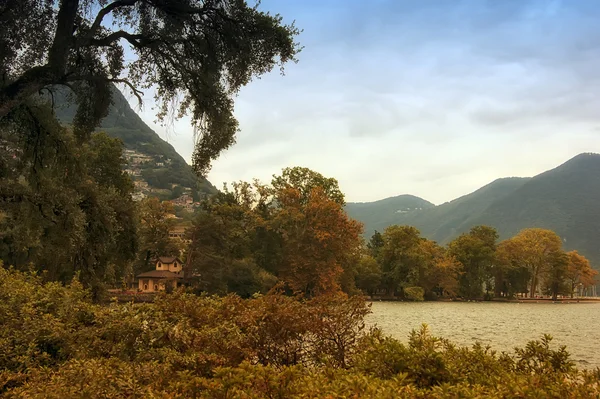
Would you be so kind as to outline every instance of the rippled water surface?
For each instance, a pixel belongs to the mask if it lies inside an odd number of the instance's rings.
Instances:
[[[458,344],[470,346],[476,341],[486,344],[499,351],[511,351],[516,346],[522,347],[530,340],[538,339],[545,333],[552,335],[554,345],[566,345],[578,367],[587,368],[600,367],[600,303],[559,304],[549,303],[489,303],[426,302],[422,303],[388,302],[374,302],[372,306],[373,313],[367,318],[369,324],[376,324],[386,333],[405,342],[411,330],[419,328],[422,323],[427,323],[433,335],[447,338]]]

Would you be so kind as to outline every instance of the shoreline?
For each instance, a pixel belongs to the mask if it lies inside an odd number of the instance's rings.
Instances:
[[[464,300],[442,299],[436,300],[414,301],[402,300],[404,299],[389,297],[369,297],[366,301],[373,302],[445,302],[468,303],[476,302],[477,303],[491,302],[502,303],[542,303],[546,304],[551,303],[561,304],[592,303],[600,303],[600,297],[567,298],[565,298],[554,300],[551,298],[518,298],[514,299],[498,298],[487,300],[479,299],[481,300]]]

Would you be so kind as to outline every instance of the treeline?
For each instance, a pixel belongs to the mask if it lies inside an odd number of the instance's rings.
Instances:
[[[183,248],[186,265],[185,275],[192,276],[188,281],[198,292],[221,294],[233,292],[247,298],[257,292],[267,292],[278,282],[282,282],[288,292],[313,296],[342,289],[351,293],[358,292],[354,286],[355,268],[362,246],[362,224],[348,218],[343,208],[344,198],[335,179],[330,179],[306,168],[287,168],[269,184],[239,182],[224,188],[220,193],[204,201],[187,236],[191,243]],[[153,243],[147,247],[163,248],[162,255],[178,255],[182,248],[173,245],[167,234],[169,206],[153,198],[142,202],[142,217],[147,220],[141,227],[142,242]],[[147,252],[149,260],[158,253]]]
[[[562,239],[551,230],[536,228],[525,229],[510,239],[499,242],[496,230],[487,226],[477,226],[453,240],[445,247],[422,237],[416,228],[408,226],[391,226],[382,233],[375,232],[367,245],[367,253],[362,255],[360,271],[357,277],[357,286],[370,294],[399,297],[411,300],[434,299],[442,297],[473,299],[490,299],[494,297],[512,298],[517,295],[529,296],[546,295],[556,299],[558,295],[581,295],[596,282],[595,277],[597,273],[586,258],[575,251],[565,252],[562,248]]]
[[[370,308],[360,296],[348,297],[341,293],[321,295],[308,300],[301,300],[276,292],[244,300],[235,295],[216,297],[191,295],[180,291],[173,294],[159,294],[153,304],[122,304],[98,305],[91,301],[88,294],[76,280],[69,284],[44,283],[39,276],[6,269],[0,265],[0,396],[4,398],[275,398],[457,398],[591,398],[600,395],[600,374],[596,371],[578,371],[564,347],[554,348],[548,335],[512,352],[499,354],[476,343],[472,348],[457,347],[449,341],[431,336],[426,327],[409,335],[407,344],[385,336],[378,328],[366,329],[364,319]]]
[[[526,229],[510,239],[498,243],[498,233],[489,226],[476,226],[444,247],[422,237],[416,228],[408,226],[391,226],[382,233],[376,232],[366,244],[361,238],[362,226],[347,216],[343,209],[344,199],[336,181],[307,168],[286,168],[280,176],[275,176],[270,184],[239,182],[223,189],[221,193],[205,201],[188,233],[191,244],[184,248],[188,275],[195,275],[192,283],[198,291],[220,294],[232,292],[247,297],[256,292],[267,292],[276,282],[283,282],[289,291],[312,295],[316,293],[340,289],[348,293],[362,292],[374,296],[412,300],[448,298],[483,299],[502,297],[549,295],[556,299],[558,295],[583,295],[595,282],[596,272],[585,257],[575,251],[565,252],[562,248],[562,240],[552,231],[538,228]],[[150,199],[146,204],[156,207],[157,201]]]

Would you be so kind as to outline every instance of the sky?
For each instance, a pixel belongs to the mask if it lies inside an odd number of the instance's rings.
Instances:
[[[236,99],[235,114],[241,126],[236,144],[215,161],[207,178],[219,188],[225,182],[258,178],[265,183],[287,166],[303,166],[337,179],[349,202],[371,201],[409,193],[439,204],[469,193],[498,178],[513,176],[532,176],[552,168],[583,152],[600,152],[600,1],[594,0],[365,0],[263,0],[259,9],[281,14],[287,24],[294,21],[303,31],[297,40],[304,46],[297,64],[286,65],[284,77],[276,70],[244,87]],[[190,163],[194,137],[188,119],[184,118],[166,129],[157,124],[148,100],[140,115]]]

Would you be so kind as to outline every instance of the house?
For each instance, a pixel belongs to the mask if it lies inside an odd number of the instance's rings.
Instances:
[[[178,239],[186,241],[185,236],[186,229],[185,226],[178,225],[173,227],[169,230],[169,237],[173,239]]]
[[[138,279],[138,290],[142,292],[152,292],[165,290],[167,287],[172,288],[176,288],[182,284],[183,276],[183,262],[177,257],[159,257],[156,262],[156,269],[148,272],[142,273],[135,277]]]

